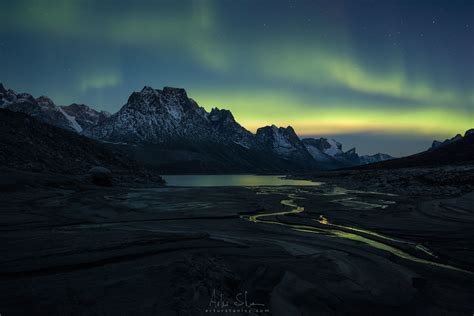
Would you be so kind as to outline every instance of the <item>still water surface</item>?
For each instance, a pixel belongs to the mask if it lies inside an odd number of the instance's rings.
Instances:
[[[234,186],[313,186],[317,186],[322,184],[319,182],[313,182],[306,180],[285,179],[283,175],[165,175],[163,176],[168,186],[197,187],[211,187]]]

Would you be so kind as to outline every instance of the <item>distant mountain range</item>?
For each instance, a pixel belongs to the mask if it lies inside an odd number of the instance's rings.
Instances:
[[[369,165],[359,166],[356,168],[381,169],[410,168],[423,167],[435,167],[447,165],[474,164],[474,129],[471,129],[465,132],[464,136],[458,134],[452,138],[441,142],[435,140],[430,148],[423,152],[419,153],[413,155],[392,160],[374,163]]]
[[[26,93],[16,93],[0,84],[0,108],[25,113],[43,122],[78,133],[99,141],[117,144],[126,147],[137,159],[142,160],[165,172],[269,172],[302,171],[339,168],[377,162],[394,158],[385,154],[377,154],[370,156],[359,156],[354,148],[344,152],[340,143],[331,139],[299,138],[291,126],[285,127],[267,126],[260,128],[253,134],[236,122],[231,112],[227,110],[215,108],[208,112],[189,97],[184,89],[165,87],[161,90],[145,86],[141,91],[132,93],[127,102],[118,112],[112,115],[103,111],[99,112],[86,105],[76,104],[65,106],[55,105],[52,100],[44,96],[36,98]]]

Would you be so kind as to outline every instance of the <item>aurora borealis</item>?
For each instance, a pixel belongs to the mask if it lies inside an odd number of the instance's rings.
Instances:
[[[58,104],[83,103],[114,112],[122,106],[130,93],[147,85],[155,87],[174,86],[186,88],[188,95],[208,110],[214,106],[230,109],[241,124],[253,131],[258,127],[269,124],[292,125],[300,135],[330,136],[342,141],[346,148],[356,146],[361,153],[384,152],[399,156],[425,149],[433,138],[446,138],[474,127],[474,1],[298,1],[257,1],[245,0],[197,1],[28,0],[0,1],[0,82],[15,90],[48,95]]]

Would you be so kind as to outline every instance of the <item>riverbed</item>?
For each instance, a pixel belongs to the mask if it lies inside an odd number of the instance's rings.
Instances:
[[[254,308],[259,314],[286,315],[302,313],[328,315],[335,314],[464,313],[471,310],[474,299],[473,257],[470,241],[474,239],[471,222],[465,220],[465,214],[449,207],[471,197],[417,202],[395,194],[354,190],[318,182],[292,184],[281,177],[243,179],[242,178],[172,179],[167,187],[132,189],[118,188],[85,190],[40,188],[34,190],[2,193],[3,211],[1,230],[4,242],[0,246],[4,255],[0,263],[1,310],[7,314],[28,314],[38,310],[64,314],[148,314],[171,315],[177,314],[206,315],[227,305],[246,309],[231,313],[246,315]],[[248,306],[237,306],[245,293]]]

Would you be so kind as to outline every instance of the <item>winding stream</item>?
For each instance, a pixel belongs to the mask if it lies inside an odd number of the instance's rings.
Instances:
[[[320,214],[319,219],[312,220],[320,226],[303,225],[287,223],[270,219],[272,217],[279,217],[297,214],[304,212],[304,207],[297,204],[295,200],[304,198],[292,193],[287,195],[288,198],[281,201],[281,205],[292,208],[290,210],[266,213],[243,217],[249,221],[255,223],[261,223],[279,225],[287,227],[300,232],[315,234],[324,234],[329,236],[361,242],[374,248],[388,252],[398,257],[414,262],[467,273],[472,274],[474,272],[469,271],[453,266],[432,261],[418,257],[381,241],[382,240],[410,247],[417,252],[421,252],[426,255],[433,258],[439,258],[427,248],[420,244],[390,237],[368,230],[347,226],[333,224],[324,216]],[[260,191],[256,194],[267,194],[269,193]]]
[[[474,273],[454,266],[437,262],[438,257],[426,247],[418,243],[383,235],[376,232],[361,228],[334,224],[324,215],[319,215],[319,218],[310,220],[315,225],[305,224],[292,224],[284,221],[285,217],[298,214],[304,212],[304,208],[295,201],[304,198],[297,193],[316,194],[324,196],[342,196],[332,201],[345,206],[363,209],[384,208],[396,202],[381,200],[374,202],[360,200],[349,194],[367,194],[385,196],[394,196],[391,194],[350,190],[334,186],[330,192],[313,192],[304,188],[323,184],[321,183],[302,180],[289,179],[282,176],[230,175],[174,175],[164,177],[170,187],[231,187],[235,186],[246,187],[259,195],[282,194],[292,186],[295,192],[285,193],[287,197],[279,202],[289,210],[241,216],[241,218],[257,224],[268,224],[284,226],[295,231],[313,234],[322,234],[336,238],[355,241],[392,254],[403,259],[418,263],[471,274]]]

